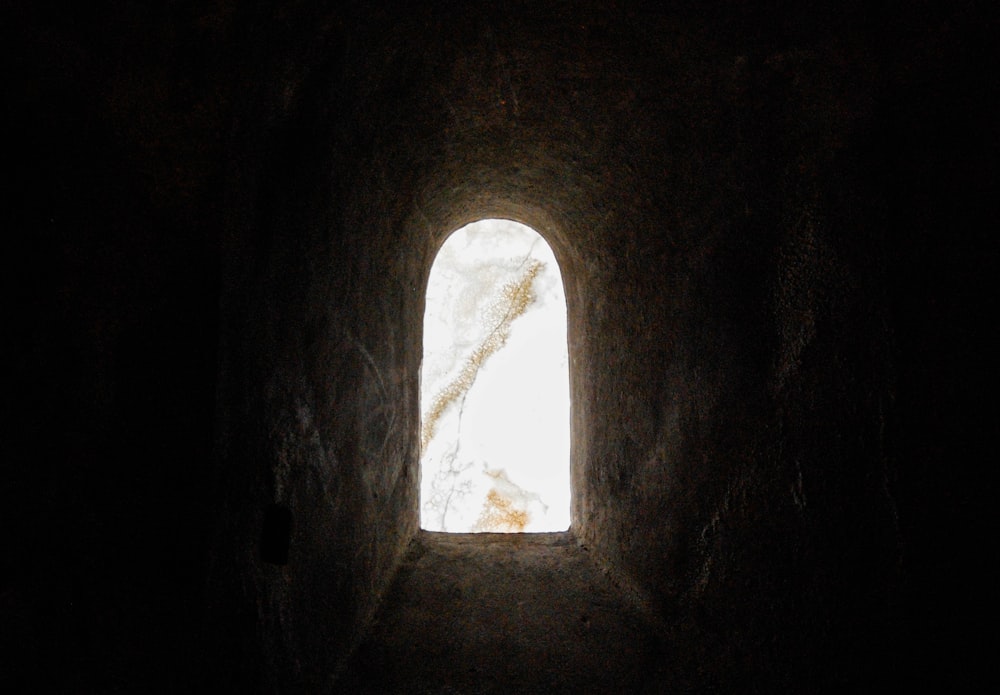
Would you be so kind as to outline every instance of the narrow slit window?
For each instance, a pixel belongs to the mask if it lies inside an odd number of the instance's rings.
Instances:
[[[439,251],[431,269],[426,296],[421,381],[421,526],[424,530],[450,532],[564,532],[570,525],[569,425],[570,415],[565,297],[560,272],[551,248],[534,229],[510,220],[489,219],[470,224],[452,233]]]

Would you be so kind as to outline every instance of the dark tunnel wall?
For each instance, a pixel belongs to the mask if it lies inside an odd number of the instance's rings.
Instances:
[[[402,231],[398,209],[402,197],[383,175],[373,187],[366,156],[377,144],[344,142],[344,129],[366,126],[350,122],[348,89],[337,54],[344,28],[327,26],[303,45],[295,29],[266,42],[244,74],[246,90],[229,181],[226,226],[219,412],[222,472],[231,483],[216,547],[212,592],[220,597],[222,617],[248,610],[257,630],[261,667],[242,688],[262,677],[274,691],[291,682],[321,689],[338,669],[372,613],[404,548],[417,528],[417,372],[422,351],[419,327],[401,317],[422,314],[423,254]],[[291,520],[285,558],[278,552],[273,562],[260,553],[260,534],[271,508],[286,510]],[[227,649],[229,624],[219,621],[218,644]],[[254,23],[270,36],[269,22]],[[280,74],[268,72],[286,62]]]
[[[218,340],[220,172],[224,158],[222,124],[228,117],[227,92],[208,45],[219,37],[214,26],[197,27],[176,7],[141,13],[134,5],[98,3],[87,8],[46,2],[3,4],[0,13],[4,81],[3,268],[4,377],[0,491],[0,521],[5,539],[0,566],[0,688],[92,692],[142,688],[183,688],[204,661],[197,636],[203,622],[209,529],[218,490],[212,459]]]
[[[4,528],[12,529],[3,567],[4,656],[11,672],[78,691],[218,689],[237,692],[325,689],[356,645],[417,525],[418,382],[424,285],[435,251],[448,233],[473,219],[511,216],[544,234],[558,256],[567,293],[573,408],[573,530],[597,560],[656,614],[665,644],[684,645],[649,667],[650,690],[839,692],[866,684],[970,683],[980,652],[968,639],[984,565],[967,551],[984,517],[972,467],[989,430],[989,410],[976,408],[985,367],[976,328],[996,253],[987,241],[990,158],[980,69],[990,61],[976,4],[895,9],[888,5],[677,3],[668,11],[631,3],[499,3],[461,8],[383,3],[365,7],[305,1],[273,5],[163,3],[155,13],[123,1],[82,9],[51,3],[4,7],[11,85],[9,134],[30,152],[10,168],[5,223],[27,242],[8,262],[6,315],[14,351],[4,403]]]

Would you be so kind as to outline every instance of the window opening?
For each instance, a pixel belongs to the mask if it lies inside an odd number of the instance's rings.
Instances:
[[[421,528],[432,531],[461,532],[544,532],[568,530],[570,510],[569,428],[569,392],[565,297],[561,276],[551,248],[534,229],[510,220],[489,219],[472,223],[452,233],[439,251],[430,271],[426,299],[421,377]]]

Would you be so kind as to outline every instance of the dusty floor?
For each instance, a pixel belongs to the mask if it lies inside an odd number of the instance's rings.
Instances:
[[[337,691],[353,693],[607,693],[640,691],[645,668],[656,651],[654,632],[638,607],[629,602],[596,567],[570,534],[490,534],[468,535],[423,533],[415,540],[368,637],[337,684]]]

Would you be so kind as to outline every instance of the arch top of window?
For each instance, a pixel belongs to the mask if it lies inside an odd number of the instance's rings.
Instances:
[[[421,372],[421,529],[450,532],[544,532],[568,530],[570,507],[569,425],[569,392],[565,297],[559,267],[548,243],[532,228],[511,220],[485,219],[462,227],[446,239],[433,262],[427,287]]]

